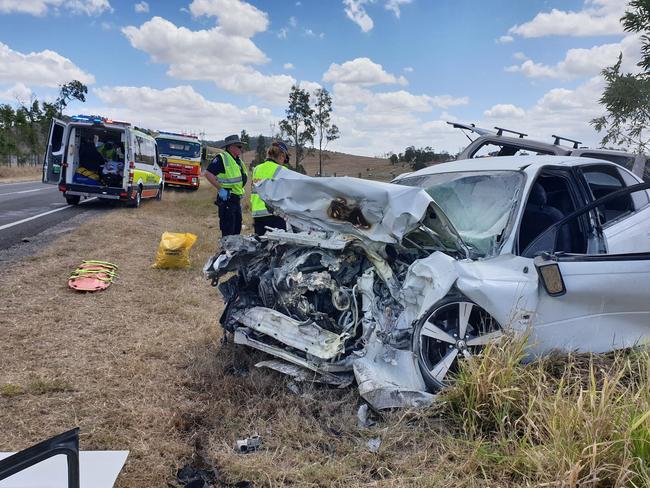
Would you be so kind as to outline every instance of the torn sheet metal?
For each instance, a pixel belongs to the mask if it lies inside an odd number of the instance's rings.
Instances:
[[[289,219],[290,223],[304,230],[318,229],[335,232],[339,234],[356,236],[366,241],[396,244],[426,221],[428,230],[443,241],[445,246],[463,250],[462,240],[440,208],[423,189],[348,177],[331,177],[313,178],[283,168],[273,180],[263,180],[256,188],[258,194],[268,205]]]
[[[376,410],[405,407],[422,407],[430,405],[435,400],[435,395],[427,392],[427,387],[418,368],[416,355],[411,351],[398,350],[384,344],[374,335],[366,347],[364,356],[354,360],[353,367],[360,395]]]
[[[238,313],[232,317],[244,326],[273,338],[282,343],[316,357],[325,360],[332,359],[343,352],[342,337],[319,327],[311,321],[300,322],[275,310],[262,307],[254,307],[242,313]]]
[[[268,368],[281,373],[292,377],[296,380],[306,382],[324,383],[343,388],[351,385],[354,380],[353,376],[340,373],[336,375],[334,374],[325,372],[317,373],[308,369],[282,360],[275,359],[259,362],[255,366],[259,368]]]

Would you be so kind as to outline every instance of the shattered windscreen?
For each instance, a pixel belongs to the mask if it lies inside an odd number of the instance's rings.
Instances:
[[[423,188],[435,201],[445,213],[464,241],[477,254],[484,256],[494,255],[505,238],[505,231],[511,219],[524,183],[524,175],[517,171],[475,171],[473,172],[457,172],[407,177],[399,181],[399,184]]]

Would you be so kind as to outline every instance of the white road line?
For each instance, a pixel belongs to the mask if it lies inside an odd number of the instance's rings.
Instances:
[[[0,231],[19,225],[38,218],[58,212],[74,206],[75,205],[65,205],[67,206],[48,211],[25,219],[0,226]],[[89,202],[90,201],[97,200],[97,197],[93,197],[85,200],[81,203]]]
[[[18,194],[36,192],[46,190],[56,190],[59,188],[55,187],[50,187],[52,188],[39,188],[35,189],[18,191],[5,193],[0,193],[0,196],[10,195],[14,194]]]

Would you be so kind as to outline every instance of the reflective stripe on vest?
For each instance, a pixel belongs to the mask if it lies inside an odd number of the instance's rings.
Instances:
[[[271,211],[268,210],[264,202],[257,194],[255,185],[266,179],[273,179],[282,167],[274,161],[268,160],[263,163],[255,167],[253,171],[253,181],[251,197],[251,206],[252,216],[255,218],[263,217],[273,215]]]
[[[215,176],[223,188],[228,189],[232,192],[232,194],[240,196],[244,194],[242,170],[246,174],[246,168],[242,161],[241,168],[239,165],[230,153],[226,151],[220,154],[224,167],[224,173],[220,173]]]

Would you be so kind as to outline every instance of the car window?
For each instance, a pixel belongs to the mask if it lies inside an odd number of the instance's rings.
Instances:
[[[641,191],[640,192],[636,192],[631,195],[635,210],[638,210],[645,207],[649,202],[649,198],[647,192]],[[626,186],[630,186],[639,183],[634,177],[625,171],[619,169],[618,171]]]
[[[530,188],[519,228],[518,247],[523,257],[532,257],[542,251],[549,251],[555,243],[551,241],[538,240],[539,236],[556,223],[577,210],[581,205],[576,194],[572,176],[568,172],[555,170],[542,172]],[[587,240],[585,232],[585,224],[577,219],[558,229],[556,250],[573,253],[584,253],[587,249]]]
[[[591,158],[604,160],[612,162],[620,165],[626,168],[631,170],[634,164],[634,156],[625,155],[621,154],[610,154],[594,152],[595,153],[585,152],[578,155],[581,157],[587,157]]]
[[[583,174],[594,200],[601,198],[626,186],[617,168],[610,166],[605,166],[595,165],[583,167]],[[634,205],[630,194],[609,201],[597,208],[602,225],[614,221],[634,211]]]
[[[532,257],[542,252],[546,252],[553,253],[559,251],[565,251],[561,246],[561,233],[563,228],[570,225],[577,219],[581,219],[595,208],[599,208],[609,202],[593,202],[574,212],[566,216],[561,220],[553,224],[535,238],[528,248],[533,251],[529,254],[525,254],[526,257]],[[625,196],[629,196],[639,192],[646,193],[650,184],[648,183],[634,185],[636,188],[631,189],[627,187],[622,189],[623,192],[629,192]],[[620,197],[612,196],[609,201],[621,199]],[[603,199],[607,200],[607,195]],[[597,252],[602,253],[604,250]]]
[[[487,142],[483,144],[473,153],[472,158],[477,158],[497,156],[509,156],[518,155],[520,156],[546,154],[554,154],[550,152],[539,152],[537,151],[524,149],[513,145],[504,144],[500,144],[492,142]]]

